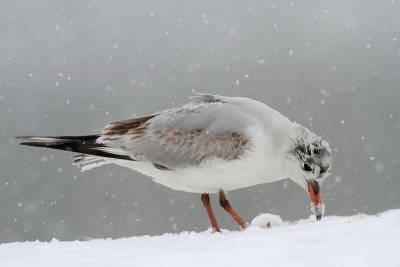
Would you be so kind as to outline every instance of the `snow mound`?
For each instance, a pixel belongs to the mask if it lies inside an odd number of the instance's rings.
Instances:
[[[281,226],[283,223],[282,219],[277,215],[265,213],[266,214],[261,214],[254,218],[251,223],[250,225],[253,227],[253,226],[263,228],[269,228],[277,226]]]
[[[38,242],[13,243],[0,245],[0,266],[9,267],[48,267],[52,266],[65,267],[69,266],[90,267],[116,266],[120,267],[145,266],[261,266],[265,267],[282,266],[297,267],[308,266],[340,267],[355,266],[359,267],[370,266],[400,267],[400,210],[392,210],[381,214],[372,216],[360,215],[349,217],[325,217],[321,222],[316,222],[315,218],[286,223],[280,226],[269,229],[265,229],[258,227],[250,227],[244,231],[218,233],[212,234],[208,232],[196,233],[167,234],[160,236],[148,236],[136,237],[114,240],[101,240],[65,242],[53,241],[48,243]],[[271,222],[278,217],[264,214],[255,221],[254,226],[260,222]]]

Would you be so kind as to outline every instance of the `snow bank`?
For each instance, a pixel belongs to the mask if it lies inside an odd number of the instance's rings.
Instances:
[[[17,266],[41,267],[52,266],[94,266],[98,267],[105,266],[175,266],[277,266],[316,267],[375,266],[396,267],[400,266],[400,210],[392,210],[379,215],[371,216],[360,215],[349,217],[325,217],[321,222],[317,222],[312,218],[269,228],[251,227],[242,232],[225,232],[221,234],[212,234],[208,232],[196,233],[166,234],[162,236],[152,236],[134,237],[116,240],[98,240],[83,242],[65,242],[53,241],[49,243],[33,242],[4,244],[0,245],[0,266],[10,267]]]

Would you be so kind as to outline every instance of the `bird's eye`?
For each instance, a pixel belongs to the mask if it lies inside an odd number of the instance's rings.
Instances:
[[[308,172],[310,172],[312,170],[310,166],[306,163],[304,163],[303,169]]]

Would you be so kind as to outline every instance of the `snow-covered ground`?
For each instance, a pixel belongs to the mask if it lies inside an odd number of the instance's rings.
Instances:
[[[296,222],[280,224],[280,218],[272,217],[272,228],[260,228],[254,225],[242,232],[232,232],[226,231],[222,234],[212,234],[208,232],[196,233],[166,234],[161,236],[152,236],[134,237],[116,240],[102,240],[66,242],[53,241],[49,243],[33,242],[4,244],[0,245],[0,266],[8,267],[17,266],[41,267],[50,266],[119,266],[203,266],[297,266],[318,267],[373,266],[400,267],[400,210],[392,210],[381,214],[372,216],[358,215],[350,217],[326,217],[320,222],[316,222],[313,218]],[[262,216],[253,222],[257,225],[267,225],[268,216]]]

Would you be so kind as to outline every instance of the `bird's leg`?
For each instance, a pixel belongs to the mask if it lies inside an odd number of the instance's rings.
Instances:
[[[242,230],[246,228],[248,226],[242,218],[234,211],[230,205],[229,201],[227,200],[223,191],[220,191],[219,194],[219,202],[220,204],[229,214],[236,222],[240,227]]]
[[[209,194],[204,193],[204,194],[201,195],[201,199],[206,210],[208,216],[211,223],[213,233],[214,232],[221,232],[217,222],[213,211],[210,203],[210,199]]]

